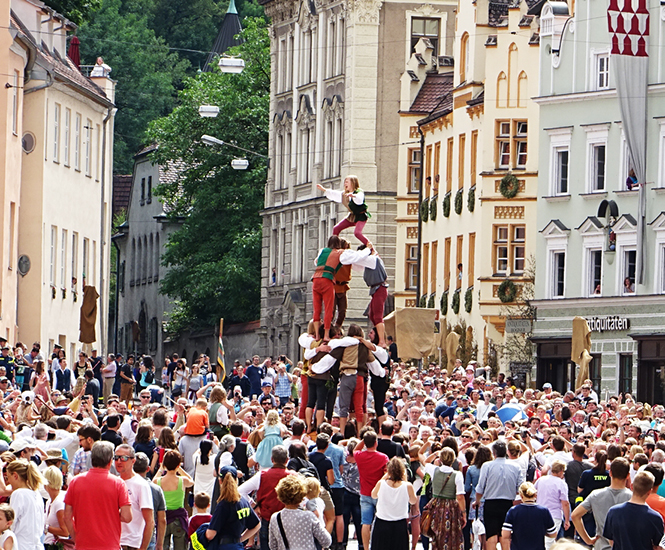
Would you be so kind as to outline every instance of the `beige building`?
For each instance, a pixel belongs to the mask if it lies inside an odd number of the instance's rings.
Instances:
[[[426,36],[435,47],[435,56],[451,54],[456,0],[439,0],[425,4],[410,1],[374,0],[262,0],[266,13],[271,19],[271,53],[270,156],[272,160],[267,182],[263,218],[261,325],[263,351],[270,354],[288,353],[292,358],[298,355],[297,337],[305,329],[312,315],[311,278],[318,249],[324,246],[334,227],[346,214],[341,207],[327,200],[316,188],[317,183],[335,189],[341,189],[344,177],[350,174],[358,175],[372,217],[363,232],[375,244],[387,267],[391,293],[395,283],[395,225],[399,142],[400,75],[417,41]],[[367,286],[357,275],[351,284],[347,322],[368,323],[363,313],[369,301]],[[341,235],[348,237],[354,247],[359,244],[350,229]]]
[[[488,356],[505,338],[505,305],[498,296],[511,297],[499,291],[500,285],[519,292],[526,279],[525,272],[536,243],[537,132],[529,130],[538,128],[538,109],[532,99],[538,92],[539,42],[537,21],[526,13],[534,0],[508,3],[478,0],[474,2],[461,2],[456,15],[454,58],[434,66],[431,43],[420,41],[402,76],[400,142],[412,142],[399,150],[396,270],[396,306],[416,306],[440,308],[442,317],[453,326],[463,320],[473,328],[479,361],[488,363]],[[502,177],[513,174],[517,194],[509,199],[500,192]],[[419,206],[420,148],[420,130],[424,136],[423,204]],[[423,216],[420,252],[418,248],[418,225],[419,207]],[[417,297],[418,281],[421,291]]]
[[[16,133],[22,137],[22,167],[3,182],[5,193],[11,180],[20,186],[18,218],[17,253],[20,258],[18,285],[18,300],[6,306],[16,308],[18,329],[13,336],[29,344],[39,340],[45,348],[59,342],[71,358],[79,347],[79,322],[84,284],[95,287],[100,296],[97,302],[96,346],[103,354],[107,329],[109,281],[110,207],[112,181],[113,103],[114,83],[102,71],[98,77],[85,78],[67,56],[67,33],[76,27],[37,0],[11,0],[11,31],[16,41],[27,45],[28,58],[19,76],[21,90],[22,122]],[[10,208],[6,198],[4,208]]]

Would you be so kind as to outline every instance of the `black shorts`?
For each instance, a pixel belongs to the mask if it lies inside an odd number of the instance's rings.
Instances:
[[[316,408],[318,410],[325,411],[328,397],[328,389],[326,386],[326,380],[317,379],[309,377],[308,380],[308,399],[307,408]]]
[[[486,540],[494,536],[501,536],[502,529],[505,518],[508,512],[513,505],[513,500],[497,499],[485,500],[484,509],[484,524],[486,532]]]
[[[374,406],[377,417],[383,416],[387,414],[384,406],[386,394],[389,386],[385,378],[380,378],[371,374],[370,386],[372,390],[374,398]]]
[[[336,516],[343,515],[344,511],[344,498],[345,488],[331,488],[330,493],[334,506]]]

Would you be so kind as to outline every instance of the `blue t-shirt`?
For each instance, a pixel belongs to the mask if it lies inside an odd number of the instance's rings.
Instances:
[[[315,466],[319,474],[321,486],[329,491],[330,487],[327,476],[327,471],[333,469],[332,461],[323,453],[317,451],[313,451],[308,456],[309,461]]]
[[[646,505],[636,504],[629,502],[611,507],[604,523],[603,536],[613,542],[613,550],[639,550],[650,549],[659,545],[664,533],[664,526],[662,516]]]
[[[511,531],[511,545],[510,550],[545,550],[544,538],[548,533],[551,534],[555,532],[555,526],[551,514],[547,508],[534,504],[521,504],[511,508],[508,512],[504,521],[503,529]]]
[[[264,376],[263,369],[254,365],[250,365],[245,371],[245,375],[249,378],[250,384],[250,396],[253,395],[259,396],[262,392],[261,391],[261,383]]]
[[[217,504],[213,515],[208,528],[217,532],[215,539],[219,545],[219,540],[224,537],[239,539],[242,533],[247,529],[251,529],[258,525],[260,520],[245,497],[241,497],[239,502],[233,503],[222,501]]]
[[[340,471],[340,465],[343,466],[345,461],[344,452],[340,446],[331,443],[323,454],[331,460],[335,477],[335,481],[331,488],[344,488]]]

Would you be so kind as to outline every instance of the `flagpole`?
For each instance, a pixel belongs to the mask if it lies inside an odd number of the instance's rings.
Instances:
[[[225,359],[223,356],[223,347],[221,347],[223,332],[224,319],[222,317],[220,320],[219,334],[219,338],[220,346],[218,346],[217,371],[217,381],[223,381],[226,375],[225,363]],[[225,370],[222,373],[222,367]]]

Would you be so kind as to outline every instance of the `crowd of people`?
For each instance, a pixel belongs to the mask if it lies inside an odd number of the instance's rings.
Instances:
[[[510,378],[458,360],[451,372],[433,363],[421,368],[400,362],[396,343],[388,337],[384,349],[374,329],[366,337],[361,327],[351,324],[343,337],[340,328],[313,325],[300,338],[304,361],[293,361],[286,356],[237,360],[220,382],[209,357],[203,356],[190,368],[185,360],[173,355],[157,373],[151,357],[81,355],[70,366],[62,349],[54,348],[45,361],[36,342],[27,355],[23,345],[3,346],[0,362],[0,546],[4,550],[223,549],[258,548],[266,550],[344,549],[353,538],[362,550],[494,549],[536,550],[580,544],[600,550],[649,549],[661,546],[665,508],[665,407],[638,402],[629,394],[599,398],[589,379],[578,389],[558,394],[548,382],[540,389],[515,387]]]

